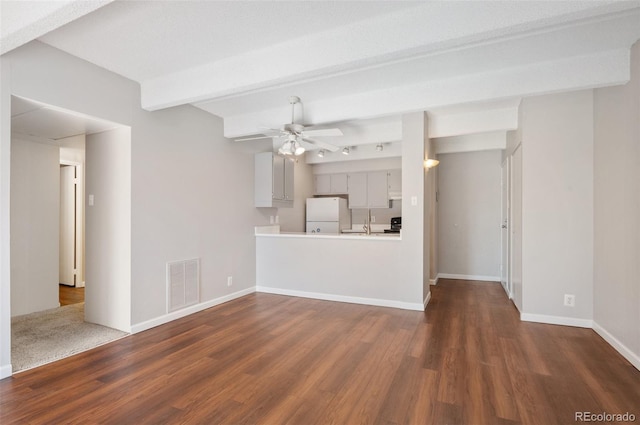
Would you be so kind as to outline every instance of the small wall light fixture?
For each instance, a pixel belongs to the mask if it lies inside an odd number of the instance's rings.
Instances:
[[[439,160],[433,159],[426,159],[424,162],[424,167],[428,169],[432,168],[438,165],[439,164]]]

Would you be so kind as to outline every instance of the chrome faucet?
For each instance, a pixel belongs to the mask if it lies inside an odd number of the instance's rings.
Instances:
[[[366,235],[370,235],[371,233],[371,215],[369,207],[367,210],[367,216],[365,224],[363,226],[363,230],[365,231]]]

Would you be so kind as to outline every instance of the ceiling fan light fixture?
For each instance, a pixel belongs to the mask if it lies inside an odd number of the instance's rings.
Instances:
[[[279,149],[278,152],[283,155],[290,155],[295,151],[291,142],[287,140],[283,144]]]
[[[305,148],[304,147],[300,145],[300,143],[296,141],[292,146],[294,154],[297,156],[301,155],[305,152]]]
[[[342,154],[347,155],[351,154],[350,153],[350,149],[349,147],[345,147],[344,149],[343,147]]]

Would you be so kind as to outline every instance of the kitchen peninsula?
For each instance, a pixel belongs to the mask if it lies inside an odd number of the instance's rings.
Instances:
[[[424,306],[419,303],[411,302],[412,294],[405,293],[398,284],[398,279],[402,279],[402,236],[398,234],[347,234],[323,235],[300,233],[280,233],[279,226],[259,226],[255,228],[256,244],[256,281],[258,291],[272,293],[362,304],[384,306],[416,310],[423,310]]]

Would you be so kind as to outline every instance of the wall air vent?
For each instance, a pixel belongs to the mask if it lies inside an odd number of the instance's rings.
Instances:
[[[199,280],[200,274],[199,263],[199,259],[186,260],[167,263],[167,308],[168,312],[176,311],[195,304],[199,303]]]

